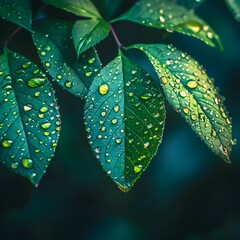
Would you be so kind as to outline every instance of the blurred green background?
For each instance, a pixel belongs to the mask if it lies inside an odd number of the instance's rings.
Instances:
[[[174,239],[195,240],[240,240],[240,167],[239,154],[240,146],[239,141],[234,148],[231,156],[232,164],[227,165],[220,158],[215,156],[202,141],[198,138],[185,121],[166,104],[167,112],[166,126],[163,141],[156,156],[148,168],[129,193],[125,194],[119,191],[115,185],[102,170],[99,162],[95,158],[87,142],[83,122],[83,101],[56,87],[63,123],[60,141],[55,157],[52,161],[45,176],[37,188],[33,187],[27,180],[11,173],[5,167],[1,165],[0,182],[0,239],[49,240],[55,239],[62,240],[140,240],[157,239],[170,240]],[[224,0],[208,0],[195,12],[201,17],[208,22],[221,37],[224,47],[224,52],[207,46],[199,40],[178,34],[167,34],[163,31],[141,27],[131,23],[120,22],[113,25],[123,44],[128,45],[138,42],[147,43],[171,43],[179,49],[187,52],[204,66],[210,76],[215,78],[215,83],[220,89],[220,93],[227,98],[225,103],[233,120],[233,130],[234,138],[240,139],[240,118],[239,114],[240,98],[240,23],[236,22],[226,6]],[[29,33],[23,30],[10,42],[9,47],[16,50],[34,60],[38,61],[36,57]],[[105,0],[105,7],[102,0],[94,0],[95,4],[101,8],[101,12],[107,17],[116,16],[128,8],[135,1],[125,0]],[[106,63],[112,59],[118,50],[111,36],[98,46],[102,61]],[[0,21],[1,41],[17,27],[12,24]],[[62,11],[47,6],[45,13],[57,18],[72,17]],[[150,65],[142,55],[131,52],[127,55],[151,71]],[[34,10],[38,9],[42,3],[34,2],[33,6]]]

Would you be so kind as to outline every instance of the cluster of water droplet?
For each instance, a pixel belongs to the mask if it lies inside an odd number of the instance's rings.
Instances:
[[[160,78],[166,97],[176,110],[182,114],[196,132],[208,145],[212,150],[223,157],[227,162],[229,157],[233,143],[231,131],[231,122],[222,103],[222,98],[219,94],[213,83],[213,80],[208,77],[204,69],[193,59],[186,54],[179,51],[171,45],[149,45],[145,48],[144,46],[140,47],[148,56],[156,71]]]
[[[78,58],[77,57],[72,41],[71,33],[72,24],[64,21],[57,21],[51,20],[47,24],[44,22],[35,28],[35,32],[33,35],[33,39],[38,51],[41,60],[48,73],[52,76],[54,80],[58,82],[63,88],[74,94],[83,98],[85,98],[92,81],[95,76],[100,69],[100,64],[96,53],[94,49],[91,49],[87,51]]]
[[[2,89],[2,93],[0,97],[1,106],[0,119],[0,160],[5,164],[16,172],[28,177],[34,184],[38,183],[54,153],[58,140],[61,122],[53,90],[46,77],[32,62],[28,61],[20,55],[9,52],[0,56],[0,85]]]
[[[95,79],[90,89],[86,103],[85,120],[89,140],[94,150],[104,169],[123,189],[128,190],[147,166],[154,155],[161,140],[165,114],[162,98],[158,88],[150,76],[138,67],[131,63],[123,57],[119,56],[106,66]]]

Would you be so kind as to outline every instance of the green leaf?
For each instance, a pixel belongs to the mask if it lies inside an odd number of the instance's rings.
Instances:
[[[71,36],[72,36],[72,23],[58,20],[47,20],[38,22],[33,28],[34,32],[32,36],[41,60],[45,68],[55,81],[65,89],[77,96],[84,98],[86,97],[89,88],[93,79],[100,69],[101,67],[97,54],[94,49],[90,49],[78,58],[76,54]]]
[[[5,0],[0,2],[0,16],[4,19],[12,22],[28,30],[31,30],[32,16],[30,1],[28,0]]]
[[[149,27],[157,28],[161,29],[165,29],[170,32],[174,32],[174,31],[194,37],[199,39],[203,41],[210,46],[215,47],[215,41],[217,41],[221,48],[221,43],[218,35],[202,20],[193,13],[184,7],[172,2],[168,2],[167,0],[141,0],[143,1],[136,2],[134,6],[120,17],[113,21],[122,20],[126,20],[130,21]]]
[[[111,62],[105,67],[101,71],[95,78],[90,88],[85,107],[85,121],[88,138],[93,149],[103,168],[107,173],[115,182],[121,190],[125,192],[129,191],[135,182],[146,168],[155,154],[162,139],[162,135],[165,122],[165,109],[162,95],[158,87],[152,78],[143,70],[120,54]]]
[[[74,14],[78,16],[94,18],[102,19],[102,18],[96,7],[94,5],[90,0],[44,0],[45,2],[54,6],[58,8],[63,9]]]
[[[0,161],[13,171],[27,178],[35,185],[37,185],[45,172],[50,160],[53,156],[58,141],[60,128],[60,117],[56,100],[53,90],[45,74],[42,73],[39,68],[26,58],[18,54],[5,49],[4,53],[0,55],[0,87],[2,92],[0,95]]]
[[[233,145],[231,124],[224,106],[222,102],[223,98],[219,94],[211,78],[209,78],[205,71],[199,63],[186,54],[169,45],[154,44],[152,45],[137,45],[132,47],[140,49],[147,55],[160,79],[166,97],[175,110],[180,113],[191,126],[192,128],[209,147],[212,151],[221,157],[227,162],[230,162],[229,157]]]
[[[77,54],[79,55],[88,49],[92,47],[108,36],[110,29],[109,24],[106,22],[102,20],[94,19],[91,19],[87,20],[77,20],[73,27],[72,34],[75,47]]]
[[[239,21],[240,21],[240,0],[225,0],[229,8],[233,13],[235,17],[236,20]]]

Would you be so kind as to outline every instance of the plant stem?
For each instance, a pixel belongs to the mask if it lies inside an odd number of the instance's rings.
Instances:
[[[121,43],[119,40],[117,35],[114,29],[110,23],[110,29],[117,44],[120,49],[124,49],[125,51],[125,48]]]
[[[4,42],[4,47],[6,47],[11,40],[22,28],[23,27],[19,27],[13,31]]]

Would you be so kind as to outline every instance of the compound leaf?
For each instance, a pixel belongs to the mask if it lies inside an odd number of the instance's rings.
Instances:
[[[229,8],[233,13],[235,17],[236,20],[239,21],[240,21],[240,0],[225,0]]]
[[[56,101],[52,88],[44,73],[42,73],[38,67],[24,57],[18,54],[5,49],[4,53],[0,55],[0,87],[2,92],[0,95],[0,161],[13,171],[27,178],[35,185],[37,185],[45,172],[48,165],[55,151],[59,137],[60,125],[60,118]]]
[[[79,55],[85,51],[92,47],[108,36],[110,28],[108,23],[103,20],[93,19],[90,19],[86,20],[79,20],[74,24],[72,32],[73,40],[77,54]]]
[[[33,26],[34,32],[32,36],[41,60],[45,68],[55,81],[65,89],[77,96],[84,98],[86,97],[89,88],[93,79],[101,67],[96,51],[92,48],[87,51],[78,58],[75,51],[72,39],[72,29],[73,23],[59,20],[45,20],[37,23]]]
[[[45,2],[54,6],[58,8],[63,9],[74,14],[78,16],[85,17],[95,18],[102,19],[102,18],[100,14],[94,4],[89,0],[44,0]]]
[[[223,98],[219,94],[213,83],[213,80],[209,78],[205,71],[199,63],[186,54],[169,45],[154,44],[152,45],[136,45],[135,47],[141,50],[147,55],[160,79],[166,97],[175,110],[180,113],[191,126],[193,129],[208,146],[215,153],[221,157],[227,162],[230,162],[229,157],[233,145],[231,124],[224,106],[222,102]]]
[[[162,95],[157,85],[151,77],[143,70],[120,54],[120,55],[102,69],[100,73],[95,78],[90,88],[85,107],[85,117],[86,129],[88,133],[88,138],[93,149],[107,174],[112,178],[121,190],[125,192],[129,191],[135,182],[146,168],[155,154],[162,139],[162,135],[165,122],[165,109]]]
[[[221,43],[218,35],[202,20],[193,13],[184,7],[173,2],[170,2],[166,0],[142,0],[135,3],[134,6],[121,16],[113,21],[122,20],[126,20],[130,21],[149,27],[164,29],[170,32],[176,31],[180,33],[188,35],[199,39],[203,41],[210,46],[215,47],[215,41],[217,41],[221,48]]]
[[[6,1],[1,1],[0,6],[0,16],[4,19],[12,22],[23,27],[28,30],[32,30],[31,29],[32,18],[31,5],[29,0],[4,0]]]

